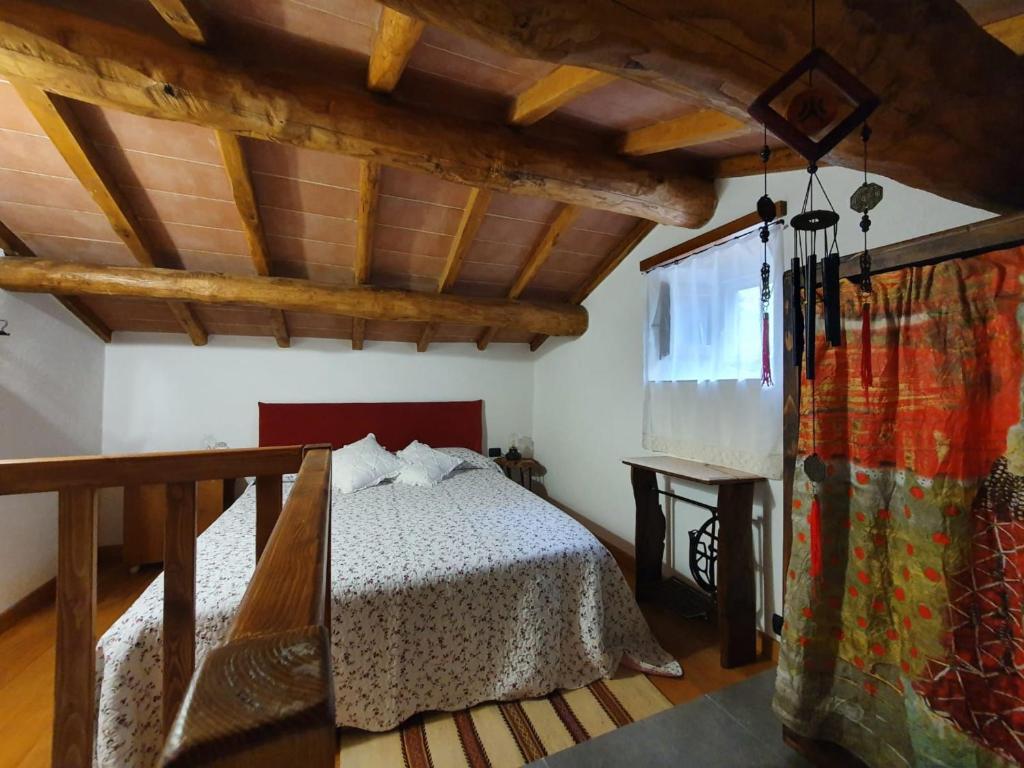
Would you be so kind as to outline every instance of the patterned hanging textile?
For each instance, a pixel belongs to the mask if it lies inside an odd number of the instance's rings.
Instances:
[[[843,320],[850,343],[836,348],[808,335],[805,343],[817,345],[815,450],[825,464],[824,480],[811,484],[802,463],[812,450],[810,383],[802,384],[800,438],[794,483],[792,553],[788,568],[785,618],[774,708],[785,724],[803,736],[836,742],[872,766],[1006,766],[1024,764],[1024,421],[1022,417],[1022,324],[1024,317],[1024,247],[873,276],[869,310],[874,349],[856,337],[866,301],[857,286],[845,281],[840,288]],[[870,391],[862,383],[864,348],[874,357]],[[811,526],[821,526],[820,553],[812,548]]]

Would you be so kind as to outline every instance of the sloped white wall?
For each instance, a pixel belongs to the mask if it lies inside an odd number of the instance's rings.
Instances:
[[[352,351],[346,341],[294,338],[292,348],[280,350],[272,339],[211,338],[209,346],[196,348],[175,336],[155,334],[119,334],[107,351],[103,452],[201,449],[205,435],[235,447],[255,446],[258,441],[257,402],[352,402],[457,400],[484,399],[486,445],[507,446],[510,433],[530,433],[533,407],[533,355],[525,345],[493,345],[482,353],[471,344],[433,344],[427,353],[416,353],[414,344],[368,342],[362,351]],[[107,544],[120,541],[120,494],[105,493],[100,540]]]
[[[621,464],[621,458],[649,454],[641,445],[643,396],[642,338],[645,309],[644,283],[638,267],[640,260],[752,211],[763,190],[761,176],[720,182],[717,213],[702,231],[659,226],[586,302],[591,326],[581,340],[550,340],[541,348],[535,368],[534,424],[533,433],[538,457],[548,468],[546,484],[551,496],[629,542],[634,541],[634,508],[628,468]],[[878,246],[987,218],[992,215],[883,179],[877,179],[885,188],[885,201],[874,211],[870,245]],[[759,572],[759,623],[769,628],[771,613],[781,607],[782,501],[781,480],[768,483],[755,502],[755,543]],[[819,172],[840,215],[840,252],[846,254],[861,248],[859,216],[848,209],[849,196],[863,178],[847,169],[827,168]],[[703,522],[706,512],[676,503],[670,515],[669,561],[678,570],[688,574],[687,531]],[[776,201],[788,201],[790,216],[800,210],[807,176],[803,170],[769,177],[769,192]],[[709,502],[707,490],[696,485],[686,493]],[[786,231],[785,261],[792,257],[791,230]]]
[[[99,453],[101,444],[104,365],[104,344],[52,297],[40,295],[17,295],[0,291],[0,317],[9,321],[10,337],[0,337],[0,459]],[[0,497],[0,613],[54,576],[56,570],[57,498],[56,493]]]

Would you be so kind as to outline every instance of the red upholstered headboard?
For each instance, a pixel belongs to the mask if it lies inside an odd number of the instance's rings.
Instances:
[[[415,439],[434,447],[464,447],[482,453],[483,441],[483,400],[474,401],[379,403],[259,403],[259,446],[330,443],[336,448],[360,439],[372,431],[382,446],[393,451],[402,449]]]

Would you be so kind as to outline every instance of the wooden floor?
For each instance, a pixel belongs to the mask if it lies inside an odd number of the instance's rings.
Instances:
[[[54,667],[55,612],[51,606],[31,613],[0,635],[0,758],[0,768],[14,768],[18,766],[49,766]],[[685,671],[684,679],[652,677],[653,681],[673,703],[681,703],[749,677],[774,665],[770,659],[736,670],[724,670],[719,667],[715,625],[701,621],[687,621],[670,611],[653,607],[643,610],[655,634],[664,647],[679,660]],[[97,629],[101,634],[124,612],[160,571],[155,568],[144,568],[133,576],[123,565],[101,567],[98,589]],[[628,578],[632,579],[632,560],[613,549]]]

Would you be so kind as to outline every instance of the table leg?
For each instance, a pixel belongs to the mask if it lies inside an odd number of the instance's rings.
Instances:
[[[730,668],[752,663],[756,657],[756,608],[753,560],[752,514],[754,482],[719,486],[718,498],[719,534],[718,542],[717,585],[720,661],[722,668]]]
[[[662,579],[662,569],[666,524],[666,520],[660,505],[656,473],[652,471],[636,467],[631,467],[631,478],[636,506],[635,551],[635,587],[637,600],[641,601],[649,596]]]

